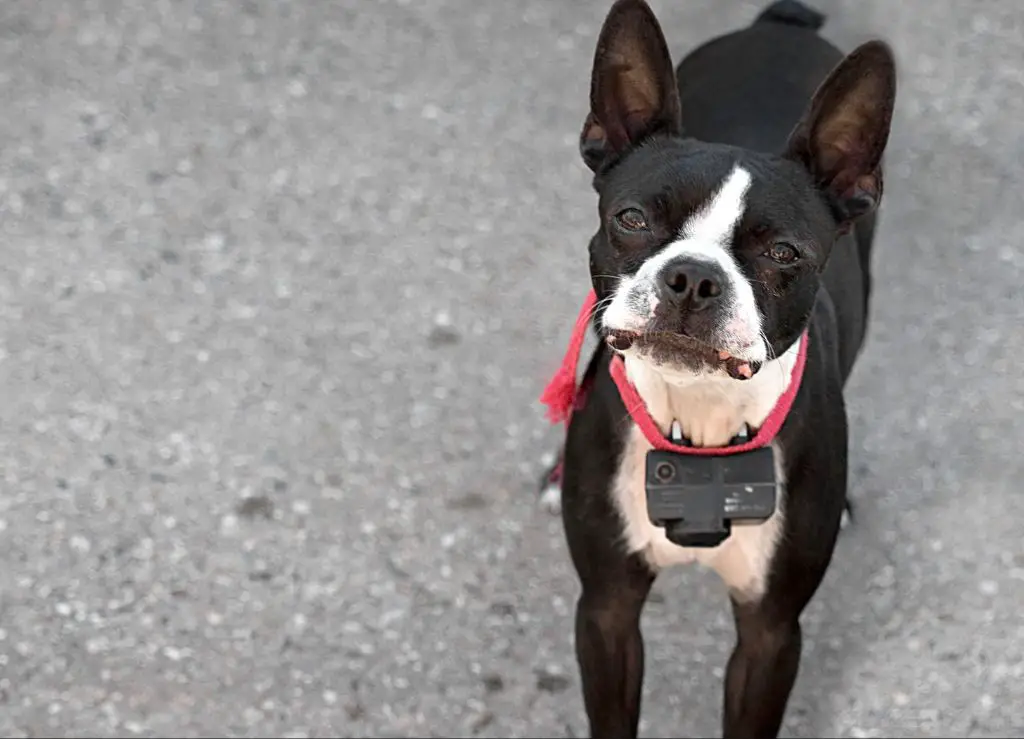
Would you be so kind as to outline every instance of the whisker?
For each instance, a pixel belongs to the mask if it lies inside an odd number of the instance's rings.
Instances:
[[[759,335],[765,346],[767,351],[767,357],[765,361],[765,365],[771,363],[778,358],[763,328],[759,330]],[[786,380],[785,371],[781,364],[777,364],[781,379],[784,381]]]
[[[613,300],[613,296],[609,296],[596,302],[594,306],[591,309],[587,319],[588,321],[592,319],[600,309],[609,303]]]

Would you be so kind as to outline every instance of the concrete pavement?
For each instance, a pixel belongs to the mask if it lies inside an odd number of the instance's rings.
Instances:
[[[462,1],[6,0],[0,7],[0,222],[6,259],[0,269],[0,734],[7,736],[584,736],[585,726],[572,647],[571,613],[577,590],[557,520],[536,507],[538,459],[557,440],[535,399],[558,360],[586,285],[585,243],[594,226],[594,202],[574,144],[584,114],[592,49],[608,3],[574,0]],[[900,94],[878,241],[874,325],[850,391],[853,492],[861,522],[844,535],[828,578],[805,616],[806,648],[784,733],[799,736],[1009,736],[1024,733],[1024,557],[1022,322],[1024,107],[1024,8],[1012,0],[848,0],[819,4],[830,16],[824,33],[848,47],[876,33],[893,42],[901,64]],[[648,663],[642,733],[646,736],[717,735],[721,676],[732,638],[726,599],[712,574],[681,570],[661,577],[645,617]],[[655,1],[675,55],[753,18],[761,4],[734,0]]]

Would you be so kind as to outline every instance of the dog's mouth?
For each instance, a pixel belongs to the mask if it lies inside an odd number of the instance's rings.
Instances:
[[[656,361],[668,363],[679,363],[694,369],[712,370],[721,369],[734,379],[743,380],[751,379],[761,369],[761,363],[740,358],[725,350],[718,349],[700,340],[677,333],[661,331],[647,331],[643,332],[613,329],[607,332],[606,341],[611,348],[619,352],[624,352],[631,348],[635,348],[646,354],[650,354]]]

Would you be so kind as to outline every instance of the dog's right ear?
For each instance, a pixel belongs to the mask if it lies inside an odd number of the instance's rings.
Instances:
[[[591,107],[580,136],[580,152],[587,166],[595,172],[650,135],[663,132],[677,134],[681,131],[680,104],[675,75],[670,54],[659,23],[645,0],[616,0],[609,12],[599,36],[592,73],[590,100]]]

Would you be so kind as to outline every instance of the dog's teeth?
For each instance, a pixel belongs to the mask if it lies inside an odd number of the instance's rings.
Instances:
[[[731,356],[731,355],[728,351],[722,350],[720,350],[718,355],[720,360],[728,360]]]

